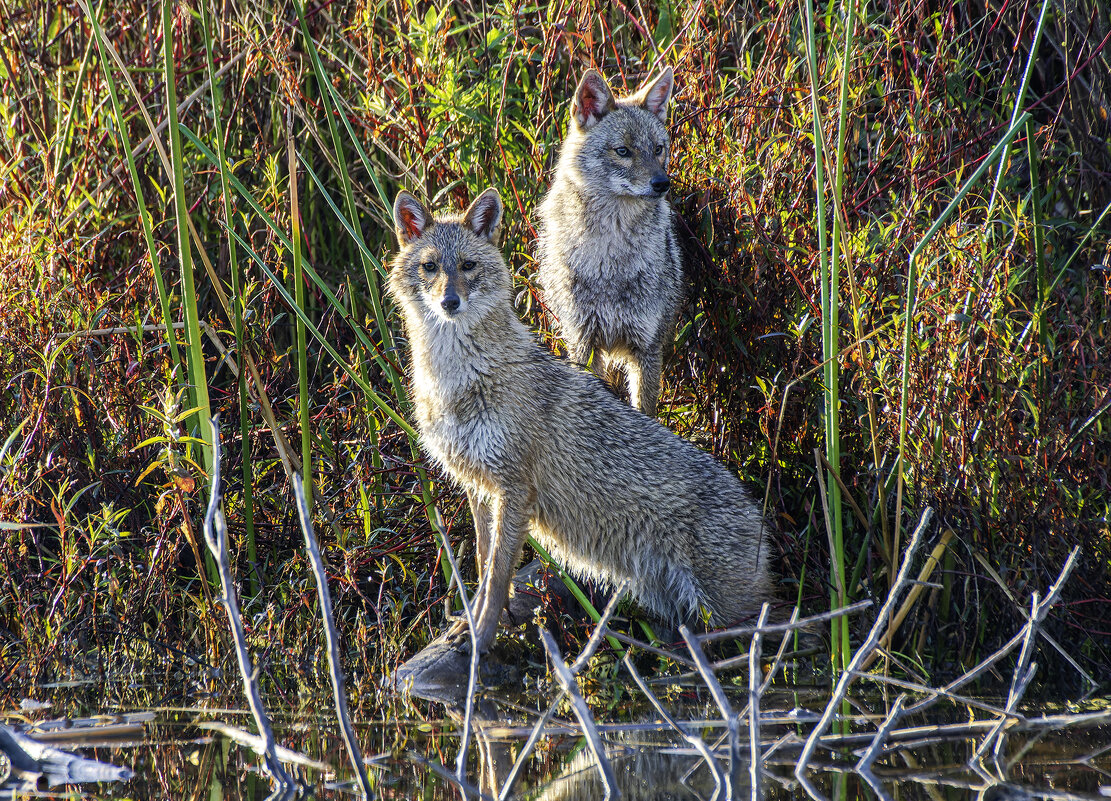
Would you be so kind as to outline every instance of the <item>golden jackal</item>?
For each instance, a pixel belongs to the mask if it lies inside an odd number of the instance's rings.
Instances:
[[[632,405],[653,417],[659,397],[663,348],[671,337],[681,297],[682,264],[673,228],[673,213],[666,196],[671,183],[667,172],[669,137],[665,123],[674,80],[670,66],[634,94],[617,100],[604,78],[594,69],[585,73],[573,98],[567,136],[562,146],[555,177],[540,209],[539,274],[547,307],[557,317],[572,361],[584,366],[594,350],[594,368],[601,376],[625,368]]]
[[[425,450],[467,491],[476,531],[480,581],[475,608],[477,641],[482,652],[490,647],[527,534],[532,533],[571,573],[612,585],[627,578],[638,601],[651,612],[670,621],[694,620],[704,606],[715,623],[728,623],[772,598],[760,510],[733,474],[707,454],[617,399],[596,377],[550,355],[520,322],[512,308],[510,272],[495,243],[504,209],[497,191],[487,188],[461,216],[433,216],[411,193],[400,192],[393,211],[401,250],[392,263],[388,290],[401,309],[409,342],[416,421]],[[466,626],[458,622],[450,632],[459,638]]]

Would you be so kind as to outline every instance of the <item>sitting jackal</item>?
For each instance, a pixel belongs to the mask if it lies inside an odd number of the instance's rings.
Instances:
[[[596,377],[554,357],[535,340],[513,311],[511,275],[495,243],[504,208],[497,192],[487,188],[461,216],[433,216],[413,195],[403,191],[396,197],[394,215],[401,250],[393,261],[387,288],[401,310],[411,352],[411,372],[416,421],[424,448],[467,493],[476,531],[480,581],[475,604],[476,636],[481,652],[490,647],[526,537],[531,532],[571,573],[612,585],[629,578],[632,593],[647,610],[669,621],[696,621],[703,607],[715,623],[728,623],[771,599],[767,547],[763,548],[761,511],[733,474],[707,454],[616,398]],[[451,633],[460,638],[467,624],[458,622]]]
[[[660,390],[663,348],[671,339],[681,298],[682,264],[673,228],[673,212],[666,195],[671,183],[667,172],[669,137],[665,123],[674,80],[670,66],[631,96],[616,99],[604,78],[595,70],[586,71],[574,95],[566,140],[562,145],[554,180],[540,207],[539,278],[547,307],[557,317],[571,360],[585,366],[593,349],[595,372],[614,381],[624,369],[632,405],[654,417]]]

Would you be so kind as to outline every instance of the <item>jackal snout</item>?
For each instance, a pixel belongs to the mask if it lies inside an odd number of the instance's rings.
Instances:
[[[449,283],[448,290],[445,294],[443,299],[440,304],[444,311],[450,315],[459,310],[461,305],[461,298]]]
[[[424,293],[432,307],[438,299],[438,307],[448,319],[465,310],[473,281],[476,267],[475,262],[465,259],[461,264],[454,254],[441,255],[441,261],[437,263],[433,261],[422,263],[421,270],[425,279]]]

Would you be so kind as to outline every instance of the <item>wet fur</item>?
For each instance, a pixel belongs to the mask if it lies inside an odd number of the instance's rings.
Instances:
[[[388,290],[401,309],[409,342],[415,415],[424,449],[467,492],[475,522],[480,578],[476,607],[476,631],[481,651],[490,647],[527,534],[533,534],[572,574],[612,585],[628,577],[635,598],[655,615],[672,622],[695,620],[704,606],[715,623],[730,623],[772,597],[759,508],[733,474],[705,453],[616,398],[596,377],[552,356],[519,321],[512,307],[510,273],[495,243],[502,208],[496,193],[487,189],[464,216],[433,218],[421,207],[425,222],[418,232],[398,222],[402,248],[392,265]],[[494,225],[475,226],[476,207],[497,202]],[[464,300],[458,312],[446,317],[440,305],[450,287]],[[404,192],[395,205],[395,220],[418,201]],[[423,267],[434,258],[440,265],[433,276]],[[458,267],[466,261],[477,265],[464,275]],[[461,622],[452,631],[458,637],[466,628]]]

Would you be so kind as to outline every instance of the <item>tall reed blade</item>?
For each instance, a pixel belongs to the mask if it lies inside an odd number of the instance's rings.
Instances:
[[[227,240],[231,286],[231,301],[236,351],[237,381],[243,490],[243,520],[248,559],[253,568],[250,573],[251,595],[257,595],[260,589],[257,570],[253,569],[258,563],[254,523],[253,469],[251,456],[250,409],[248,404],[245,356],[247,346],[244,328],[244,306],[242,278],[240,272],[236,242],[229,236]],[[219,167],[225,225],[230,230],[234,228],[231,203],[231,192],[225,155],[225,140],[229,131],[222,126],[220,85],[216,78],[213,54],[213,38],[212,17],[206,0],[201,5],[201,19],[206,55],[206,66],[209,79],[216,150]]]
[[[279,278],[270,268],[262,257],[235,231],[229,231],[231,236],[264,273],[289,307],[305,325],[308,331],[333,358],[337,364],[360,388],[368,398],[404,431],[414,442],[418,437],[416,430],[368,383],[344,360],[328,339],[307,316],[303,308],[299,305]]]
[[[811,87],[811,105],[815,159],[815,182],[820,275],[824,393],[824,429],[827,461],[835,471],[839,465],[838,376],[838,258],[839,220],[835,212],[833,222],[832,251],[827,251],[827,204],[824,163],[825,153],[821,112],[819,103],[820,85],[818,70],[813,0],[805,0],[807,62]],[[830,600],[831,610],[847,604],[845,588],[845,559],[843,538],[840,489],[834,477],[828,474],[825,478],[829,529],[831,534],[831,552]],[[833,664],[840,669],[848,660],[848,633],[843,620],[836,618],[831,622],[832,654]],[[840,160],[843,156],[844,110],[842,106],[841,130],[838,139],[839,149],[838,178],[841,173]],[[847,91],[847,64],[843,64],[842,105]],[[846,40],[846,61],[849,44]],[[835,198],[834,209],[839,209]]]
[[[153,237],[152,219],[146,204],[126,122],[121,107],[115,80],[111,69],[102,27],[99,22],[99,15],[107,0],[102,1],[97,13],[93,14],[83,0],[78,0],[88,19],[94,35],[115,121],[115,131],[124,156],[136,201],[140,221],[157,291],[167,345],[169,349],[171,369],[175,370],[182,363],[173,326],[174,316],[171,309],[169,295],[162,271],[157,247]]]
[[[302,316],[298,315],[296,323],[296,342],[299,385],[298,422],[300,428],[303,472],[303,486],[307,509],[313,509],[313,477],[308,383],[308,367],[306,329]],[[288,107],[286,115],[287,161],[289,184],[294,291],[296,305],[307,315],[308,311],[303,268],[300,205],[298,195],[297,168],[292,127],[292,107]]]
[[[176,82],[173,48],[176,40],[173,34],[174,0],[164,0],[162,7],[163,63],[170,141],[176,229],[181,277],[182,301],[185,315],[186,355],[191,389],[190,393],[193,425],[204,444],[201,449],[204,467],[211,476],[214,434],[211,421],[207,377],[199,321],[199,312],[194,282],[192,256],[188,227],[188,210],[185,198],[181,135],[178,126]],[[215,566],[212,562],[210,573],[215,577]]]
[[[317,84],[320,90],[327,122],[333,145],[344,195],[346,214],[351,223],[348,229],[358,246],[376,325],[385,350],[393,351],[393,342],[391,332],[387,326],[380,285],[381,278],[386,274],[384,267],[367,249],[358,226],[358,212],[344,152],[344,143],[339,134],[335,119],[338,114],[334,89],[321,62],[314,42],[309,32],[301,0],[295,0],[294,4],[297,14],[304,44],[309,54]],[[386,365],[384,369],[402,409],[409,403],[399,374],[392,366]],[[385,197],[377,180],[371,171],[372,179],[381,197]]]
[[[827,340],[824,344],[823,357],[827,365],[827,390],[829,397],[827,408],[826,459],[835,475],[827,476],[827,487],[833,520],[834,542],[837,553],[837,567],[840,572],[838,607],[845,607],[849,602],[852,589],[845,581],[845,554],[840,474],[839,364],[840,266],[841,258],[840,245],[844,236],[845,220],[842,207],[843,184],[845,169],[845,146],[848,128],[848,106],[849,80],[855,40],[856,0],[846,0],[843,56],[840,67],[841,71],[835,175],[832,199],[833,203],[831,249],[829,272]],[[849,658],[850,648],[847,617],[834,619],[840,622],[840,652],[843,668]]]
[[[1045,386],[1045,365],[1049,355],[1049,345],[1046,315],[1048,280],[1046,269],[1041,187],[1039,171],[1040,156],[1035,135],[1035,127],[1032,121],[1028,121],[1026,127],[1027,149],[1031,187],[1030,199],[1033,230],[1033,240],[1036,262],[1037,303],[1035,311],[1038,340],[1040,351],[1038,361],[1038,379],[1039,397],[1044,396]]]
[[[358,247],[378,333],[385,352],[395,352],[393,337],[387,324],[379,280],[387,274],[382,264],[369,252],[358,226],[358,212],[344,152],[344,143],[339,134],[336,117],[341,117],[379,195],[380,200],[388,208],[388,200],[345,116],[339,112],[337,95],[322,64],[314,41],[311,37],[300,0],[294,1],[304,44],[310,58],[323,103],[344,193],[346,215],[350,223],[346,227]],[[431,483],[424,468],[420,466],[420,451],[416,439],[410,439],[410,447],[417,470],[418,480],[427,518],[434,527],[435,522]],[[408,399],[400,373],[391,363],[384,363],[383,369],[401,409],[407,409]],[[451,567],[446,558],[441,558],[441,568],[449,587],[451,586]],[[329,198],[329,203],[339,217],[343,217]],[[320,190],[328,197],[322,182],[317,180]]]
[[[1043,0],[1023,75],[1019,86],[1015,94],[1010,123],[1013,126],[1022,110],[1029,81],[1033,71],[1047,13],[1050,5],[1049,0]],[[999,188],[1009,155],[1010,144],[1008,143],[999,162],[984,222],[990,222]]]
[[[929,243],[957,208],[967,194],[989,168],[1006,153],[1014,137],[1026,124],[1030,117],[1030,113],[1023,113],[1009,128],[964,184],[916,245],[908,256],[907,289],[903,318],[903,349],[901,375],[901,393],[899,419],[899,441],[896,468],[897,481],[894,534],[896,546],[898,542],[905,481],[905,460],[910,373],[910,355],[912,347],[912,328],[917,300],[919,280],[919,258]],[[892,555],[893,563],[898,563],[897,549]]]

